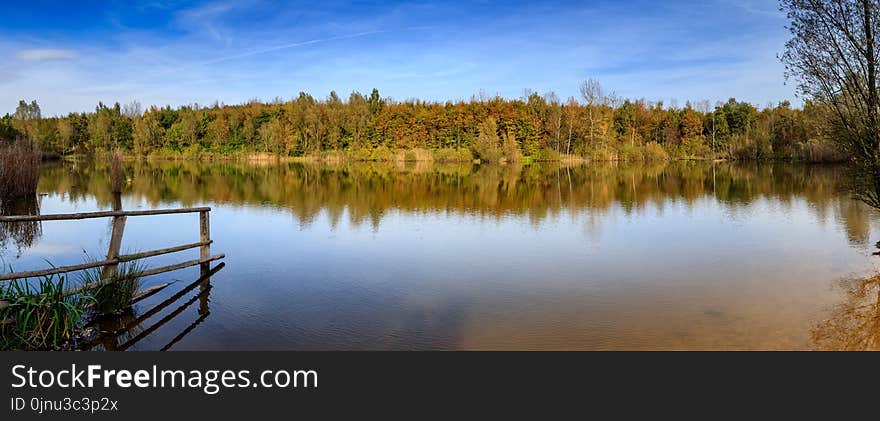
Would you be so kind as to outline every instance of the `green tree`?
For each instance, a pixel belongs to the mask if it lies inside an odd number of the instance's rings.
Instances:
[[[500,147],[500,140],[498,134],[497,122],[494,117],[489,117],[478,126],[478,135],[472,147],[475,157],[484,162],[499,162],[503,155],[503,151]]]

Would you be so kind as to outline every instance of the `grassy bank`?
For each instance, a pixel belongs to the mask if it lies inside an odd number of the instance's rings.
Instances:
[[[81,272],[78,277],[72,278],[65,275],[49,275],[35,279],[14,279],[0,283],[0,350],[58,350],[75,348],[77,341],[85,336],[84,329],[90,320],[101,317],[112,316],[130,307],[132,298],[141,286],[141,280],[136,275],[144,268],[135,262],[127,262],[119,265],[116,277],[106,281],[101,281],[102,268],[95,268]],[[78,292],[84,285],[98,285]]]
[[[71,294],[65,293],[72,285],[64,276],[51,275],[30,282],[22,279],[7,281],[0,291],[0,344],[0,350],[49,350],[69,348],[73,338],[79,334],[85,322],[84,317],[93,299],[89,293]]]

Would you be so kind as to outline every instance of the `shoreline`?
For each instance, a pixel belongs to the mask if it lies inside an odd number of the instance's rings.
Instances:
[[[262,152],[241,152],[230,154],[205,153],[198,156],[186,156],[181,153],[169,153],[140,155],[128,152],[121,154],[121,160],[128,161],[148,162],[152,161],[221,162],[267,163],[321,163],[325,164],[342,163],[423,163],[454,164],[470,163],[475,164],[510,164],[511,162],[503,159],[498,162],[484,162],[477,158],[467,159],[436,159],[430,150],[421,150],[429,154],[417,153],[411,156],[414,150],[399,150],[382,158],[362,158],[350,153],[327,153],[322,155],[287,156]],[[768,163],[777,162],[815,164],[838,164],[846,161],[813,160],[790,158],[774,158],[752,159],[712,157],[670,157],[663,159],[624,159],[620,158],[602,159],[589,158],[577,155],[568,155],[557,158],[533,158],[529,156],[523,156],[518,160],[517,164],[547,163],[572,164],[579,165],[595,163],[650,163],[683,161],[706,162],[745,162]],[[100,160],[109,158],[110,153],[97,153],[92,155],[82,154],[57,155],[43,162]]]

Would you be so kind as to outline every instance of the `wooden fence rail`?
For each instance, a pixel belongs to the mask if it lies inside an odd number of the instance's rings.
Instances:
[[[162,209],[150,210],[122,211],[123,210],[105,211],[67,214],[31,215],[0,216],[0,222],[31,222],[42,221],[65,220],[76,220],[109,217],[142,216],[171,214],[192,213],[199,213],[210,212],[211,207],[196,207],[194,208]]]
[[[89,269],[93,268],[122,263],[139,259],[177,252],[202,246],[209,245],[211,241],[207,242],[200,242],[162,249],[125,255],[120,255],[118,258],[67,266],[61,266],[48,269],[38,270],[23,272],[13,272],[0,274],[0,281],[15,279],[20,279],[47,276],[57,274]]]
[[[79,220],[93,218],[113,217],[113,223],[107,257],[101,261],[22,272],[0,273],[0,281],[38,277],[60,274],[100,267],[104,267],[100,280],[95,282],[68,289],[66,295],[74,294],[126,278],[144,277],[199,265],[203,276],[210,271],[210,262],[224,258],[225,254],[210,255],[210,246],[213,242],[210,238],[210,221],[209,217],[210,207],[196,207],[190,208],[126,211],[120,210],[65,214],[8,216],[0,216],[0,223],[71,220]],[[120,256],[120,252],[126,217],[155,215],[178,214],[199,213],[199,242]],[[117,277],[117,267],[121,263],[197,248],[201,249],[199,259],[123,275]]]

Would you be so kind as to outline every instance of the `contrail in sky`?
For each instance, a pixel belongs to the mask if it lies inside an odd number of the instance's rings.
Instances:
[[[207,65],[262,54],[291,48],[339,40],[349,39],[388,32],[384,30],[377,30],[357,33],[348,35],[317,39],[275,46],[251,51],[225,57],[219,58],[196,64],[197,65]]]

